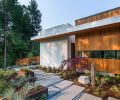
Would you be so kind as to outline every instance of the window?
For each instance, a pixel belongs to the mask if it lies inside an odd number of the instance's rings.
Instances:
[[[116,51],[104,51],[104,58],[111,59],[117,58],[116,57]]]
[[[118,60],[119,58],[120,60],[120,51],[117,51],[117,56],[116,54]]]
[[[99,58],[112,59],[120,59],[120,51],[114,50],[106,50],[104,51],[81,51],[77,52],[77,56],[85,57],[92,58]]]

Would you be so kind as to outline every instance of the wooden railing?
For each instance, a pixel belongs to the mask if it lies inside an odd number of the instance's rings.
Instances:
[[[40,57],[38,56],[29,58],[18,59],[16,62],[16,66],[23,65],[31,65],[33,62],[37,64],[40,64]]]

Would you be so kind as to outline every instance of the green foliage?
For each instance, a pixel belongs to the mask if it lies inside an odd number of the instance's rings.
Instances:
[[[33,53],[31,52],[28,53],[28,58],[29,58],[33,57]]]
[[[112,91],[120,93],[120,86],[115,86],[117,85],[113,86],[109,89]]]
[[[4,38],[5,37],[1,37],[1,34],[5,35],[5,28],[4,26],[8,27],[7,28],[8,33],[10,33],[11,34],[7,36],[7,66],[14,65],[16,60],[22,58],[27,57],[32,55],[33,56],[39,55],[39,43],[31,42],[30,38],[33,36],[37,35],[38,32],[42,29],[40,24],[41,22],[41,14],[38,8],[37,4],[35,0],[31,0],[30,4],[28,6],[22,5],[17,1],[19,0],[0,0],[0,34],[0,38]],[[0,67],[4,66],[3,65],[4,51],[4,41],[0,41]],[[4,18],[5,15],[6,18]],[[6,22],[5,20],[6,19]]]
[[[15,89],[11,88],[7,89],[6,89],[3,94],[2,94],[4,98],[8,98],[8,96],[10,100],[12,100],[14,96]]]
[[[93,91],[93,94],[100,97],[105,97],[107,94],[107,92],[103,90],[103,89],[99,87],[95,87]]]
[[[0,94],[1,94],[8,88],[7,83],[4,79],[0,79]]]
[[[0,73],[0,79],[7,79],[11,76],[16,73],[14,70],[2,70],[1,68]]]

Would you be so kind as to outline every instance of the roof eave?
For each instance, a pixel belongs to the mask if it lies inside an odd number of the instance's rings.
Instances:
[[[101,20],[88,23],[77,26],[71,30],[67,32],[59,34],[58,34],[52,36],[41,38],[40,36],[32,37],[31,40],[36,41],[44,41],[49,39],[58,38],[59,38],[72,35],[83,33],[91,31],[100,30],[101,29],[113,27],[116,26],[114,27],[119,26],[120,26],[120,16],[115,16],[117,17],[113,17],[104,19]]]

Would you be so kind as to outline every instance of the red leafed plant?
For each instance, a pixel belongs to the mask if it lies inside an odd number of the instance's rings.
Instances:
[[[61,62],[61,65],[59,69],[62,70],[66,67],[66,70],[76,70],[78,72],[84,72],[86,70],[90,70],[90,64],[87,58],[85,57],[76,57],[74,58],[68,58],[68,59]]]

